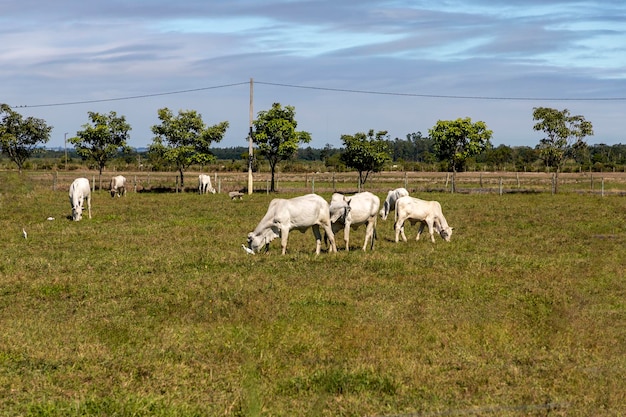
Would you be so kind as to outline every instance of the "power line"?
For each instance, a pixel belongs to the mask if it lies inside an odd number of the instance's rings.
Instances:
[[[258,81],[254,80],[255,84],[289,88],[293,88],[314,90],[358,94],[380,95],[410,97],[463,100],[489,100],[512,101],[626,101],[626,97],[616,97],[612,98],[604,97],[581,98],[553,97],[541,97],[479,96],[446,95],[438,94],[404,93],[367,90],[350,89],[310,86]],[[112,98],[41,104],[29,105],[12,106],[12,108],[29,108],[54,107],[74,105],[139,99],[170,95],[184,94],[194,92],[225,88],[243,85],[248,85],[249,81],[235,83],[167,92]]]
[[[398,96],[432,98],[455,99],[484,100],[528,101],[625,101],[626,97],[606,98],[561,98],[539,97],[506,97],[484,96],[439,95],[435,94],[404,93],[386,92],[363,90],[334,88],[305,86],[258,81],[254,80],[256,84],[260,84],[284,87],[306,89],[341,92],[365,94]]]
[[[106,102],[130,100],[137,99],[155,97],[160,96],[181,94],[223,88],[249,84],[249,82],[244,82],[214,86],[168,92],[157,93],[141,95],[113,98],[88,100],[71,102],[51,103],[45,104],[27,105],[15,106],[12,108],[24,108],[47,107],[53,107],[73,105]]]

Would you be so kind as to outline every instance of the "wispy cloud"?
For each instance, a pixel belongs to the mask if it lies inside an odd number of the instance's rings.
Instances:
[[[0,28],[0,77],[3,81],[3,101],[11,105],[33,105],[128,97],[243,82],[250,78],[277,83],[345,89],[466,97],[535,98],[539,100],[479,100],[371,95],[259,85],[255,93],[256,112],[276,101],[296,106],[299,126],[313,133],[313,146],[337,143],[341,134],[381,128],[400,138],[414,131],[425,132],[439,119],[469,116],[486,122],[500,143],[534,145],[538,140],[531,121],[532,106],[543,105],[570,109],[594,122],[597,142],[624,142],[620,115],[626,108],[625,100],[591,102],[590,98],[618,98],[626,96],[626,4],[620,1],[442,1],[303,1],[291,0],[260,2],[250,0],[220,1],[76,1],[52,2],[4,0]],[[185,94],[82,105],[50,107],[22,107],[20,111],[42,117],[54,126],[53,142],[64,136],[58,131],[75,133],[86,120],[87,111],[116,111],[124,114],[133,126],[132,146],[144,146],[151,140],[149,126],[156,123],[156,110],[162,107],[198,109],[209,124],[228,119],[232,125],[223,144],[239,145],[248,128],[248,89],[235,87]],[[574,97],[588,101],[549,100]]]

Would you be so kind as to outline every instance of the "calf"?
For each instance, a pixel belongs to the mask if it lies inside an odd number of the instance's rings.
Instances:
[[[110,192],[112,199],[116,195],[119,197],[126,194],[126,179],[123,175],[113,176],[110,183]]]
[[[379,207],[380,207],[380,199],[375,195],[369,192],[362,192],[348,197],[338,193],[334,193],[329,207],[333,233],[336,233],[343,228],[344,230],[344,239],[346,243],[346,251],[349,251],[349,240],[350,228],[357,229],[361,224],[366,224],[366,231],[364,244],[361,250],[366,251],[368,240],[372,239],[370,249],[373,250],[376,232],[375,231]]]
[[[89,217],[91,220],[91,191],[89,182],[87,178],[77,178],[72,183],[69,190],[69,198],[72,208],[72,221],[80,221],[82,217],[83,205],[85,199],[87,202]]]
[[[431,240],[434,244],[434,230],[436,230],[445,241],[449,242],[451,237],[452,231],[443,215],[440,203],[436,201],[427,201],[408,196],[400,197],[396,202],[395,227],[395,241],[398,242],[401,233],[403,241],[407,242],[403,227],[405,221],[408,220],[412,224],[420,222],[419,229],[415,240],[418,240],[426,224],[428,226]]]
[[[383,208],[380,211],[380,215],[382,220],[386,220],[390,212],[395,210],[396,201],[401,197],[409,195],[409,192],[404,188],[397,188],[389,191],[385,200],[383,204]]]
[[[200,194],[206,194],[210,192],[215,195],[216,191],[212,186],[210,176],[205,174],[200,174],[198,178],[198,189]]]

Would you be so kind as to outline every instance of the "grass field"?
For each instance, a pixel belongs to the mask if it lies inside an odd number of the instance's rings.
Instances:
[[[104,191],[96,191],[92,202],[93,218],[71,223],[67,188],[58,188],[12,173],[0,173],[0,416],[445,416],[452,415],[545,416],[622,416],[626,409],[626,197],[564,193],[475,194],[423,193],[420,198],[440,201],[449,224],[455,228],[451,243],[414,239],[417,227],[407,227],[408,243],[393,243],[393,220],[379,221],[375,252],[360,252],[365,229],[351,232],[351,252],[345,252],[342,236],[337,237],[339,253],[315,256],[312,232],[290,234],[287,256],[281,256],[279,240],[272,242],[269,253],[247,256],[240,246],[264,214],[273,195],[258,193],[233,202],[224,194],[201,196],[194,193],[132,193],[114,200]]]

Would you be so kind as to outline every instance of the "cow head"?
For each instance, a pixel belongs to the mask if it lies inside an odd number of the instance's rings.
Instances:
[[[250,232],[247,237],[248,243],[248,248],[255,252],[259,252],[264,245],[267,251],[269,247],[269,243],[274,239],[279,236],[272,228],[265,228],[261,233]]]
[[[447,242],[450,242],[451,237],[453,229],[454,228],[448,227],[444,227],[446,228],[440,228],[439,233],[442,238],[443,239]]]
[[[75,221],[80,221],[82,218],[82,205],[80,204],[77,205],[72,207],[72,220]]]
[[[350,202],[346,200],[345,196],[338,194],[334,194],[331,200],[330,209],[330,222],[335,223],[339,221],[345,224],[345,220],[351,211]]]

